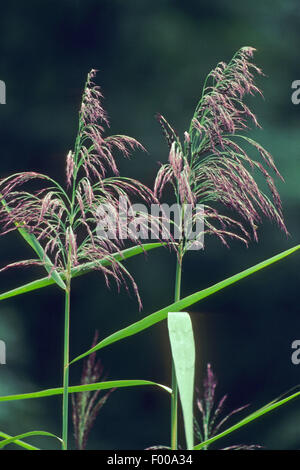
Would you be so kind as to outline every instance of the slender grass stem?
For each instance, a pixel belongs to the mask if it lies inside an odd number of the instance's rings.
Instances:
[[[62,450],[67,450],[68,444],[68,412],[69,398],[68,394],[69,378],[69,341],[70,319],[70,294],[71,290],[70,288],[71,282],[69,277],[67,284],[67,288],[65,294],[65,313],[64,336],[64,353],[63,376],[63,394],[62,417]]]
[[[172,362],[172,384],[171,407],[171,446],[172,450],[177,450],[178,444],[178,436],[177,438],[178,432],[178,386],[177,382],[175,368],[173,360]],[[175,288],[175,294],[174,296],[175,302],[180,300],[181,286],[182,261],[182,251],[180,247],[179,257],[177,259],[176,271]]]

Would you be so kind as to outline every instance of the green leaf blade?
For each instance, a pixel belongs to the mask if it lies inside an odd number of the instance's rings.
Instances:
[[[186,439],[187,443],[187,449],[192,450],[194,446],[193,406],[194,390],[195,364],[195,347],[194,338],[191,320],[189,314],[185,312],[169,312],[168,317],[168,328],[173,360],[174,364],[183,413]]]
[[[294,247],[276,255],[241,272],[198,292],[188,296],[152,314],[147,316],[140,320],[110,335],[101,341],[94,347],[73,359],[70,363],[70,365],[82,359],[88,355],[94,352],[121,340],[134,335],[166,319],[169,311],[180,311],[213,294],[249,276],[254,273],[259,271],[277,262],[294,253],[300,249],[300,244]]]
[[[44,431],[33,431],[21,434],[20,434],[16,436],[10,437],[0,441],[0,449],[2,449],[6,446],[12,443],[18,443],[16,442],[24,438],[34,436],[45,436],[54,438],[62,442],[62,440],[57,436],[51,433]],[[27,448],[29,451],[28,447]]]
[[[27,450],[40,450],[40,449],[36,447],[21,440],[18,439],[14,441],[14,444]],[[0,438],[7,439],[14,437],[5,433],[0,431]]]
[[[48,276],[31,282],[24,285],[1,294],[0,295],[0,300],[3,300],[34,291],[45,287],[50,286],[55,284],[55,280],[51,277]],[[163,243],[150,243],[142,245],[138,245],[113,254],[110,256],[117,261],[122,261],[145,252],[158,248],[164,245]],[[71,272],[73,278],[89,273],[97,267],[97,265],[107,266],[111,264],[112,261],[108,258],[99,261],[86,263],[78,267],[74,267]],[[65,277],[62,273],[60,277],[63,281]]]
[[[170,388],[166,386],[152,381],[144,380],[116,380],[73,386],[68,387],[68,393],[76,393],[81,392],[101,390],[105,390],[115,388],[133,387],[140,386],[154,386],[159,388],[169,393],[172,392]],[[47,389],[41,391],[22,394],[9,395],[0,397],[0,402],[16,401],[20,400],[41,398],[54,396],[63,394],[63,386],[58,388]]]
[[[31,247],[39,257],[39,258],[44,264],[46,270],[57,285],[64,290],[67,288],[65,284],[58,273],[54,268],[53,264],[50,259],[46,254],[43,248],[34,234],[31,234],[24,228],[17,223],[15,223],[16,228],[20,234],[24,239]],[[8,205],[4,199],[0,193],[0,195],[2,204],[5,208],[8,213],[12,212],[11,211]]]
[[[200,450],[205,447],[222,438],[243,427],[251,422],[268,413],[284,405],[290,401],[300,397],[300,392],[297,392],[281,400],[277,401],[273,401],[256,411],[252,413],[234,425],[225,430],[217,435],[207,440],[202,442],[194,447],[194,450]]]

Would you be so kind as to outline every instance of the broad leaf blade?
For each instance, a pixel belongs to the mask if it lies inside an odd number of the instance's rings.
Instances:
[[[45,277],[38,280],[33,281],[24,285],[6,292],[0,295],[0,300],[4,300],[13,297],[26,293],[49,286],[54,285],[56,281],[49,277]],[[138,245],[110,255],[117,261],[122,261],[132,257],[159,247],[163,246],[163,243],[149,243],[142,245]],[[72,278],[77,277],[87,273],[93,270],[98,265],[106,266],[111,264],[111,260],[108,258],[104,258],[103,260],[95,262],[89,262],[77,267],[72,268]],[[63,280],[65,276],[61,275],[61,279]]]
[[[169,312],[168,317],[168,328],[173,360],[183,413],[186,439],[188,450],[192,450],[194,445],[193,407],[194,387],[195,365],[195,347],[194,338],[191,320],[189,314],[185,312]]]
[[[94,347],[72,360],[70,364],[74,363],[79,360],[96,351],[114,343],[136,334],[166,319],[169,311],[180,311],[213,294],[249,276],[254,273],[263,269],[273,264],[290,255],[300,249],[300,244],[292,248],[270,258],[249,268],[220,282],[217,283],[210,287],[188,296],[142,319],[112,334],[101,341]]]

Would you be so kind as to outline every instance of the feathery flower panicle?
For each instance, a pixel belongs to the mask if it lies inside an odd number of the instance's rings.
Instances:
[[[203,442],[213,437],[218,434],[223,426],[232,416],[238,414],[249,406],[245,405],[234,410],[222,418],[222,414],[227,397],[225,394],[218,403],[216,397],[217,379],[209,363],[207,366],[207,372],[203,382],[203,389],[200,394],[198,390],[197,407],[201,417],[199,422],[195,417],[194,422],[194,426],[196,438],[201,442]],[[258,445],[245,445],[235,445],[221,449],[223,450],[254,450],[262,447]]]
[[[104,396],[99,397],[101,391],[99,390],[89,392],[81,392],[71,395],[72,401],[72,415],[75,439],[78,450],[84,450],[86,447],[88,436],[99,412],[106,402],[110,395],[115,389],[110,389]],[[103,367],[101,361],[96,359],[96,354],[94,351],[84,362],[81,381],[81,385],[97,383],[105,380]],[[98,333],[96,330],[93,342],[91,347],[94,347],[98,341]]]
[[[145,150],[141,144],[133,138],[123,135],[117,135],[104,137],[104,133],[105,127],[109,127],[109,121],[106,113],[102,106],[103,95],[99,87],[94,84],[93,80],[96,74],[97,70],[92,70],[88,75],[85,89],[83,94],[82,103],[80,111],[80,118],[79,141],[82,144],[79,151],[87,178],[90,174],[101,179],[106,175],[108,168],[117,176],[118,170],[113,152],[118,149],[125,157],[129,157],[131,151],[137,148]]]
[[[137,288],[133,278],[120,261],[116,260],[113,255],[125,247],[125,239],[120,235],[127,230],[128,235],[127,240],[136,244],[141,243],[134,232],[127,229],[127,221],[118,215],[120,197],[126,200],[128,207],[132,205],[132,197],[147,204],[157,201],[152,191],[137,180],[118,176],[118,170],[114,152],[122,153],[127,158],[135,148],[143,149],[142,145],[134,138],[123,135],[105,136],[105,130],[110,124],[102,103],[103,96],[99,87],[93,83],[97,71],[93,70],[88,74],[79,114],[79,127],[74,149],[69,151],[66,158],[66,189],[50,177],[32,172],[19,173],[0,180],[0,221],[3,234],[22,227],[35,236],[42,245],[53,266],[60,273],[66,273],[67,267],[79,266],[86,262],[106,259],[111,262],[111,266],[100,264],[95,265],[95,269],[101,270],[108,285],[109,277],[113,277],[119,286],[127,280],[132,284],[141,306]],[[118,231],[114,239],[97,236],[98,212],[99,206],[108,204],[116,212]],[[31,192],[26,189],[26,184],[38,179],[44,186],[37,191]],[[149,215],[142,212],[139,216],[139,224],[152,228],[149,224]],[[28,260],[21,262],[20,266],[40,263],[40,260]],[[161,226],[158,218],[153,217],[154,228]]]
[[[274,171],[276,175],[283,179],[276,167],[271,154],[258,143],[244,134],[249,128],[250,122],[259,127],[256,117],[244,101],[246,95],[262,94],[254,82],[254,75],[263,73],[251,60],[255,49],[251,47],[243,47],[234,56],[228,64],[221,62],[208,74],[188,132],[184,133],[183,143],[176,132],[163,116],[159,114],[157,116],[170,150],[168,163],[161,165],[155,182],[154,191],[159,198],[167,182],[172,184],[178,199],[181,203],[202,204],[204,208],[204,233],[216,235],[226,246],[228,237],[239,239],[247,244],[252,235],[257,242],[257,231],[262,215],[276,222],[287,235],[282,213],[281,200],[270,172]],[[254,169],[262,174],[269,188],[271,196],[266,195],[258,186],[253,175]],[[221,214],[213,205],[219,204],[236,213],[246,224]],[[262,160],[257,162],[249,153],[246,147],[252,148]],[[196,210],[192,219],[194,223],[200,215]]]

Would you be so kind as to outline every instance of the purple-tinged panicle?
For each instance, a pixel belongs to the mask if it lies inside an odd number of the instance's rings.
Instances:
[[[156,197],[160,197],[163,189],[166,183],[173,179],[177,180],[178,193],[180,200],[182,204],[186,203],[189,204],[194,205],[195,200],[193,192],[190,185],[191,170],[187,160],[183,156],[182,150],[173,142],[170,149],[169,156],[169,166],[161,166],[161,168],[157,175],[154,186],[154,192]]]
[[[103,396],[99,399],[100,390],[88,392],[81,392],[71,395],[72,401],[72,415],[75,439],[78,450],[83,450],[86,448],[88,436],[100,410],[106,402],[110,395],[115,389],[111,389]],[[82,385],[100,382],[106,380],[103,375],[104,371],[101,361],[96,359],[96,354],[94,351],[84,362],[81,380]],[[98,333],[96,331],[93,342],[91,347],[94,347],[98,341]]]
[[[214,234],[228,247],[227,238],[239,239],[247,245],[250,238],[258,240],[257,230],[262,220],[262,215],[274,221],[284,232],[288,234],[283,217],[280,197],[269,171],[274,171],[276,175],[282,179],[271,154],[258,143],[244,134],[249,128],[249,123],[259,126],[256,117],[243,100],[246,95],[261,94],[254,81],[254,73],[262,75],[262,71],[251,62],[255,49],[251,47],[243,47],[237,52],[229,63],[221,62],[208,74],[202,94],[191,121],[189,132],[184,132],[184,144],[182,144],[176,132],[162,115],[157,116],[170,149],[169,162],[162,165],[158,172],[154,188],[155,194],[160,197],[165,186],[170,183],[178,190],[181,203],[204,204],[204,219],[205,227],[204,234]],[[255,169],[262,174],[270,190],[271,197],[267,196],[259,187],[254,178]],[[239,221],[222,214],[213,207],[216,203],[237,214]],[[257,161],[248,151],[252,146],[263,162]],[[196,224],[197,211],[192,218]]]
[[[204,380],[204,398],[205,402],[209,405],[209,408],[211,408],[214,402],[215,395],[215,391],[217,384],[217,380],[213,372],[210,364],[208,364],[207,367],[207,374]]]
[[[261,70],[248,60],[253,56],[254,48],[241,48],[235,55],[228,65],[222,62],[209,74],[203,96],[198,105],[193,120],[194,128],[200,128],[204,130],[207,137],[206,146],[203,146],[203,150],[209,146],[216,151],[218,145],[224,150],[223,134],[234,134],[240,130],[246,130],[248,127],[248,118],[257,126],[259,126],[255,116],[243,101],[244,96],[247,94],[261,93],[254,83],[254,76],[251,70],[255,70],[258,74],[262,74]]]
[[[80,147],[80,157],[83,162],[83,167],[87,177],[93,176],[100,180],[104,178],[108,170],[112,171],[115,175],[119,174],[114,155],[115,150],[119,151],[124,157],[129,157],[132,151],[136,149],[145,150],[143,146],[134,138],[123,135],[115,135],[105,137],[105,128],[110,126],[107,114],[102,105],[103,96],[99,87],[94,84],[93,80],[96,75],[96,70],[92,70],[89,74],[84,91],[80,113],[80,125],[79,136],[81,144]],[[91,147],[87,146],[87,141],[91,142]]]
[[[119,230],[115,239],[97,237],[97,226],[99,219],[97,211],[100,205],[110,205],[117,212],[120,197],[125,197],[130,207],[132,197],[136,203],[140,200],[147,205],[158,202],[152,191],[140,182],[134,179],[117,177],[118,171],[115,153],[120,154],[127,158],[134,149],[144,150],[143,146],[134,138],[123,135],[104,136],[106,129],[109,125],[108,117],[102,105],[103,96],[100,89],[93,82],[97,71],[92,70],[88,75],[83,94],[79,117],[79,128],[73,151],[69,151],[66,160],[66,189],[50,177],[33,172],[19,173],[0,180],[0,219],[1,235],[22,227],[36,238],[44,250],[45,258],[40,262],[44,265],[47,255],[53,265],[50,274],[56,269],[58,273],[66,275],[69,267],[85,265],[88,261],[94,262],[93,269],[101,271],[108,286],[110,278],[115,280],[119,288],[123,283],[128,290],[128,284],[132,286],[141,309],[141,302],[134,279],[120,260],[122,250],[128,246],[121,234],[127,227],[125,221],[119,219]],[[155,235],[162,232],[161,221],[155,217],[149,222],[149,214],[139,216],[140,225],[144,227],[154,227]],[[29,192],[25,185],[34,181],[42,184],[43,188]],[[36,260],[29,260],[18,263],[13,263],[6,267],[21,266],[41,263]],[[142,244],[131,229],[127,240],[135,245]]]
[[[221,432],[224,425],[232,416],[239,413],[245,409],[248,405],[240,407],[232,411],[223,418],[220,416],[224,408],[225,402],[227,398],[227,394],[218,402],[216,398],[217,379],[210,364],[208,364],[206,375],[203,381],[203,388],[201,392],[197,391],[197,397],[196,402],[198,410],[200,414],[200,420],[195,419],[194,426],[196,437],[202,442],[206,441]],[[262,446],[254,445],[236,445],[224,448],[220,450],[240,449],[251,450],[260,448]],[[204,448],[207,449],[208,445]]]
[[[164,135],[168,145],[170,149],[171,147],[173,142],[179,142],[179,137],[177,133],[170,125],[167,121],[161,114],[157,113],[155,117],[161,126]]]
[[[263,447],[259,445],[246,445],[240,444],[242,445],[235,445],[223,448],[222,450],[252,450],[250,451],[256,450],[263,449]]]
[[[97,70],[93,69],[89,73],[87,79],[86,84],[83,95],[80,113],[82,119],[85,125],[88,125],[92,123],[96,123],[100,121],[109,126],[109,121],[106,112],[101,105],[103,97],[100,87],[95,85],[93,80],[96,76]]]
[[[34,259],[30,260],[28,260],[20,261],[6,265],[6,266],[0,269],[0,272],[3,272],[11,268],[22,268],[28,266],[40,266],[43,264],[42,261]]]
[[[76,236],[73,231],[72,227],[68,227],[66,233],[66,242],[65,244],[66,252],[71,254],[71,258],[72,266],[76,266],[78,263],[78,256],[77,258],[78,248],[76,238]]]

